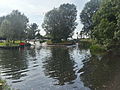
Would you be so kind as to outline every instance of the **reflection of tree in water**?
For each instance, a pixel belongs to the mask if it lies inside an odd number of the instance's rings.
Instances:
[[[74,62],[71,58],[70,56],[67,48],[63,48],[62,46],[62,48],[56,47],[57,48],[53,47],[55,48],[51,48],[51,57],[47,58],[44,62],[44,66],[42,66],[46,69],[44,71],[46,76],[50,76],[48,77],[56,79],[58,80],[58,85],[64,85],[66,81],[67,82],[70,82],[76,78],[75,71],[73,70],[74,68]]]
[[[85,86],[89,86],[88,87],[92,89],[90,90],[120,90],[120,80],[119,82],[120,78],[120,56],[113,55],[109,54],[106,55],[104,55],[100,60],[96,55],[92,55],[89,59],[90,60],[86,62],[85,61],[84,66],[80,71],[84,73],[82,75],[81,73],[81,77],[80,75],[82,81],[84,82]]]
[[[27,48],[28,55],[31,57],[36,57],[36,52],[35,47],[31,48]]]
[[[28,56],[35,58],[36,56],[36,54],[40,54],[40,50],[43,48],[41,46],[36,48],[34,47],[30,48],[32,47],[27,47],[27,52]]]
[[[25,76],[27,75],[22,73],[26,72],[22,70],[27,69],[28,65],[27,64],[26,56],[26,52],[23,50],[18,51],[20,50],[0,50],[0,65],[4,70],[3,74],[4,72],[4,75],[9,77],[9,79],[15,79],[13,80],[19,79],[24,76]]]

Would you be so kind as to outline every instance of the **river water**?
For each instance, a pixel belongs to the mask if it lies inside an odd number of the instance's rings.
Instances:
[[[2,78],[6,80],[8,85],[16,90],[67,90],[120,90],[120,56],[111,54],[91,54],[89,49],[75,46],[60,46],[62,47],[54,46],[40,46],[40,47],[33,48],[35,47],[15,50],[10,50],[0,49],[0,73]]]

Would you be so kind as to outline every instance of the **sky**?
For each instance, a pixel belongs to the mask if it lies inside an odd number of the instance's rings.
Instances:
[[[12,10],[18,10],[23,13],[29,18],[29,22],[32,23],[37,23],[39,25],[39,29],[42,31],[40,32],[43,36],[45,33],[43,29],[42,29],[41,25],[43,22],[45,13],[53,9],[53,8],[57,8],[58,7],[62,4],[66,3],[75,4],[77,6],[78,14],[77,19],[78,25],[75,31],[75,33],[81,30],[83,26],[80,22],[80,20],[79,15],[83,8],[84,8],[85,4],[86,3],[90,0],[0,0],[0,16],[6,15],[12,12]],[[76,37],[76,35],[73,36]]]

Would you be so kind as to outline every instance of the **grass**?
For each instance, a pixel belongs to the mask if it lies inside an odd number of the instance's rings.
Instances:
[[[96,40],[91,39],[87,38],[88,39],[80,39],[79,43],[80,42],[85,42],[93,44],[96,43]]]
[[[0,46],[19,46],[20,41],[21,42],[26,42],[24,41],[17,40],[17,42],[16,40],[13,44],[13,41],[8,41],[10,42],[4,41],[6,42],[0,42]]]
[[[73,41],[62,41],[58,43],[54,43],[50,40],[48,40],[47,43],[49,45],[69,45],[74,44]]]
[[[49,40],[48,39],[47,44],[52,44],[52,42],[53,41]]]
[[[105,46],[98,44],[97,45],[97,41],[92,39],[88,39],[90,38],[86,39],[80,39],[79,44],[80,42],[80,45],[84,46],[88,45],[90,49],[90,50],[92,53],[96,53],[105,52],[106,50]]]
[[[90,48],[91,52],[105,52],[106,50],[106,48],[105,47],[98,44],[94,44],[96,45],[91,45]]]
[[[0,46],[5,46],[7,44],[5,43],[0,43]]]
[[[22,42],[26,43],[24,42],[26,41],[22,41],[18,40],[14,42],[17,44],[18,44]]]

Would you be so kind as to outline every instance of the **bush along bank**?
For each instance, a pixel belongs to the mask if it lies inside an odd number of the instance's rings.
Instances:
[[[102,52],[106,52],[108,50],[103,46],[98,44],[94,44],[90,46],[90,51],[93,52],[97,52],[95,53]]]
[[[85,47],[90,48],[90,51],[93,53],[97,53],[106,52],[107,51],[107,47],[103,45],[98,44],[96,40],[90,39],[81,39],[79,42],[79,46],[84,48]]]

